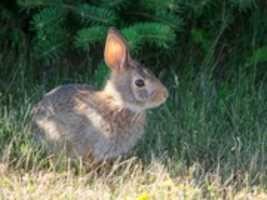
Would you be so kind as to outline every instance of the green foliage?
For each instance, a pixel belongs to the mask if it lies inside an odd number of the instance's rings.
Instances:
[[[256,0],[231,0],[230,2],[239,9],[239,10],[244,12],[252,9],[253,7],[254,9],[257,3],[256,2]]]
[[[62,5],[63,1],[64,0],[17,0],[17,3],[21,8],[26,9],[32,9],[41,7],[50,6]]]
[[[213,0],[140,0],[136,1],[118,0],[113,1],[103,0],[98,1],[94,0],[17,0],[16,4],[6,3],[0,6],[0,23],[1,27],[0,34],[0,46],[3,53],[7,50],[15,51],[19,49],[27,54],[30,60],[36,62],[36,73],[44,73],[47,68],[41,68],[39,64],[47,66],[64,66],[67,62],[71,65],[90,65],[93,73],[97,69],[98,64],[102,62],[100,54],[103,50],[106,33],[109,27],[113,26],[118,28],[127,39],[132,52],[144,61],[153,66],[172,66],[174,72],[181,70],[198,71],[198,67],[194,69],[186,69],[189,62],[194,66],[198,66],[208,71],[219,72],[223,74],[237,71],[237,67],[230,71],[228,66],[239,64],[250,66],[248,57],[252,57],[254,64],[259,65],[264,64],[261,54],[261,47],[266,46],[267,40],[265,36],[267,28],[266,17],[266,4],[256,0],[229,0],[225,1]],[[247,72],[256,69],[253,67],[245,67]],[[218,63],[220,63],[220,69],[213,68]],[[155,67],[156,71],[161,72],[160,67]],[[260,76],[265,75],[259,71]]]
[[[88,24],[97,24],[110,25],[115,23],[116,17],[115,13],[111,10],[104,8],[94,6],[86,4],[80,4],[82,5],[78,5],[75,9],[74,7],[75,12],[79,15],[83,23]]]
[[[252,56],[249,58],[247,62],[249,65],[257,63],[267,62],[267,46],[266,46],[256,49]]]
[[[138,50],[138,48],[141,48],[143,44],[148,43],[157,46],[159,49],[162,48],[166,49],[171,47],[172,44],[175,40],[175,35],[174,33],[169,26],[160,24],[161,23],[136,23],[136,24],[128,28],[122,30],[123,35],[124,34],[128,41],[130,46],[133,50]]]
[[[2,50],[2,52],[8,52],[10,48],[11,49],[16,51],[18,50],[22,50],[22,48],[25,48],[25,42],[26,44],[25,38],[25,34],[22,29],[22,27],[23,19],[17,18],[16,13],[0,5],[0,46]]]
[[[112,26],[121,27],[130,44],[131,49],[135,52],[141,51],[144,46],[148,44],[159,49],[170,49],[175,42],[175,30],[179,30],[181,20],[179,16],[175,15],[174,11],[169,9],[171,4],[176,3],[173,1],[158,1],[155,8],[152,1],[142,1],[135,3],[121,0],[112,2],[103,0],[89,3],[85,1],[81,2],[57,0],[58,1],[42,0],[33,1],[31,0],[18,0],[18,6],[31,12],[27,12],[30,22],[30,27],[33,32],[29,39],[31,40],[31,47],[30,51],[33,53],[34,57],[43,62],[52,64],[58,62],[71,53],[76,52],[82,52],[86,53],[89,48],[102,48],[108,27]],[[135,19],[132,22],[132,17],[127,17],[127,13],[131,13],[131,8],[133,11],[132,15]],[[138,8],[133,8],[138,4]]]
[[[77,47],[80,47],[87,48],[94,45],[95,43],[100,42],[104,43],[106,35],[107,29],[105,26],[94,26],[92,27],[84,28],[78,31],[75,39],[75,43]]]
[[[68,35],[69,33],[64,29],[63,25],[66,14],[65,10],[57,7],[48,7],[41,10],[38,14],[34,15],[31,23],[33,28],[36,32],[34,39],[34,50],[36,55],[40,58],[44,58],[43,60],[47,61],[54,60],[64,53],[65,48],[67,47]]]
[[[210,45],[210,40],[208,35],[206,31],[204,30],[192,29],[191,33],[192,39],[192,41],[196,44],[200,46],[201,50],[205,53],[207,53],[211,44]]]
[[[98,88],[103,86],[103,83],[104,85],[106,79],[108,78],[109,70],[105,64],[103,63],[105,62],[101,62],[98,66],[96,71],[95,69],[95,72],[93,76],[93,82],[92,84],[96,85]]]

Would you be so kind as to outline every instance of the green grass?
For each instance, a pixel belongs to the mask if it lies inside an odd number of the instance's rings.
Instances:
[[[264,176],[266,172],[267,132],[267,105],[266,84],[260,83],[256,86],[253,85],[253,79],[248,76],[242,76],[242,73],[233,83],[229,84],[224,82],[218,83],[209,79],[205,74],[201,74],[192,81],[181,78],[180,82],[178,87],[174,87],[172,96],[166,106],[163,107],[155,112],[151,113],[151,122],[144,140],[143,144],[138,148],[142,149],[140,154],[151,151],[159,157],[163,156],[189,166],[196,164],[200,167],[201,173],[205,172],[218,173],[225,181],[230,175],[242,174],[241,182],[243,180],[243,176],[248,175],[248,180],[249,184],[266,183],[266,177]]]
[[[214,80],[205,72],[200,72],[193,77],[180,74],[178,80],[176,75],[170,74],[165,77],[171,94],[167,104],[157,109],[149,111],[149,120],[145,136],[136,147],[134,152],[129,156],[129,160],[117,162],[110,168],[99,173],[94,170],[87,172],[79,164],[75,167],[66,162],[51,163],[47,154],[34,144],[29,133],[30,110],[33,104],[37,102],[45,92],[59,84],[67,82],[91,82],[88,75],[69,74],[50,72],[43,78],[37,78],[33,76],[31,64],[21,61],[12,72],[3,71],[1,75],[0,92],[0,199],[20,199],[22,194],[27,194],[29,198],[36,199],[40,197],[51,199],[55,198],[84,199],[135,199],[173,199],[179,194],[185,199],[217,199],[221,198],[242,199],[249,195],[253,198],[266,198],[267,174],[267,161],[266,157],[267,147],[267,84],[263,81],[255,82],[254,75],[241,72],[230,82]],[[1,60],[1,65],[13,64]]]

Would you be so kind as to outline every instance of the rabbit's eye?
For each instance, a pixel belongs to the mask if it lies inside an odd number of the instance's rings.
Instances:
[[[144,87],[145,83],[144,84],[144,80],[140,79],[138,79],[135,81],[135,85],[139,87]]]

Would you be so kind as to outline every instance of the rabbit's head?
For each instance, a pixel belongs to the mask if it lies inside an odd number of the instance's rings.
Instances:
[[[165,86],[155,76],[152,72],[136,61],[131,58],[129,51],[128,46],[125,40],[119,32],[115,28],[110,28],[107,36],[104,54],[105,61],[107,65],[111,70],[111,75],[108,81],[104,91],[108,93],[114,97],[119,103],[133,111],[139,112],[149,108],[157,107],[158,106],[165,102],[168,96],[168,92]]]

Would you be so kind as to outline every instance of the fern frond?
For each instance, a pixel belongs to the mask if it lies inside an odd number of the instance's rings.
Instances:
[[[115,14],[112,10],[104,8],[94,6],[87,4],[82,4],[74,8],[74,10],[80,17],[83,22],[89,24],[87,23],[94,24],[105,24],[110,25],[114,23],[116,19],[116,15]]]
[[[177,12],[177,8],[176,1],[174,0],[145,0],[140,2],[140,10],[137,10],[133,12],[134,15],[143,17],[151,21],[153,21],[168,25],[169,26],[177,31],[181,31],[183,22],[182,18],[175,12]]]
[[[97,0],[97,5],[101,6],[102,7],[110,8],[115,10],[119,10],[125,8],[131,4],[131,1],[127,0],[112,0],[114,1],[106,0],[99,0],[98,2]]]
[[[152,19],[161,23],[169,26],[175,30],[176,31],[181,31],[183,27],[183,19],[179,16],[176,14],[170,12],[166,10],[157,10],[153,18],[152,16]]]
[[[212,13],[214,13],[215,10],[216,12],[216,7],[222,7],[220,6],[222,2],[223,1],[213,0],[201,0],[203,1],[195,0],[183,0],[183,4],[184,10],[185,12],[189,12],[193,14],[191,15],[194,16],[196,18],[202,15],[209,15],[210,11]]]
[[[45,8],[41,11],[35,15],[34,15],[32,20],[31,23],[34,29],[36,30],[40,30],[45,29],[49,30],[50,27],[57,25],[62,23],[64,19],[66,13],[65,10],[57,7],[48,7],[46,8]]]
[[[154,22],[150,23],[138,23],[122,30],[123,35],[125,35],[125,36],[129,42],[130,47],[134,50],[132,51],[138,51],[142,45],[146,44],[147,43],[157,47],[160,48],[169,49],[172,44],[172,43],[175,39],[175,32],[168,26],[163,24],[157,23],[152,23]]]
[[[254,8],[255,8],[257,3],[256,4],[256,0],[231,0],[230,2],[235,6],[233,7],[237,7],[241,12],[245,12]]]
[[[64,50],[64,47],[66,47],[68,40],[67,41],[68,35],[68,31],[64,29],[63,24],[65,19],[66,13],[64,9],[51,7],[47,7],[37,14],[33,16],[32,22],[31,22],[33,29],[36,33],[33,44],[34,46],[34,51],[37,57],[43,59],[47,61],[51,61],[56,60],[58,56],[63,54]]]
[[[141,4],[143,8],[151,10],[159,10],[170,9],[176,4],[176,0],[144,0],[140,2],[142,3]]]
[[[38,7],[53,6],[59,6],[63,4],[63,0],[17,0],[17,4],[21,7],[23,8],[30,9]]]
[[[107,27],[103,26],[92,26],[94,27],[84,28],[80,30],[79,30],[75,38],[75,46],[78,47],[85,48],[85,49],[98,42],[103,42],[105,38],[107,30]]]

